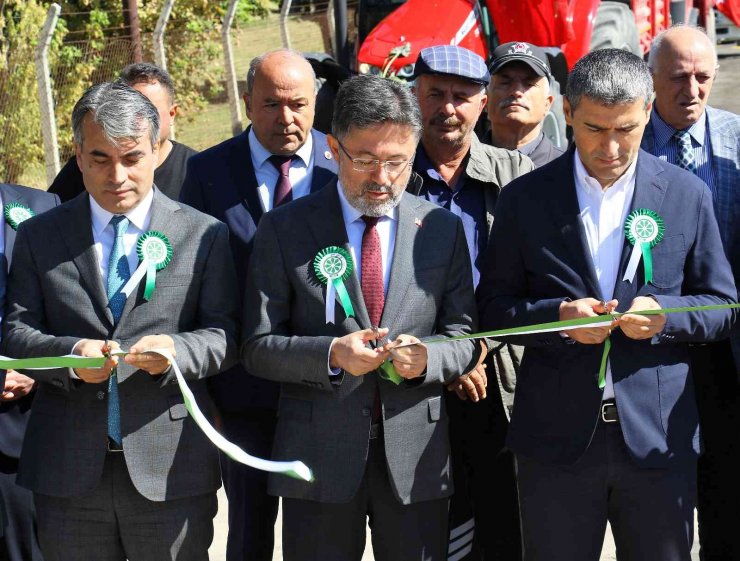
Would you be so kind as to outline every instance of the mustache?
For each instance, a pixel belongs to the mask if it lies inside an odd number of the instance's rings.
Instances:
[[[510,97],[502,100],[497,103],[498,107],[503,109],[509,107],[513,105],[517,105],[521,106],[529,111],[530,107],[527,104],[520,100]]]
[[[462,125],[462,121],[456,117],[446,117],[440,114],[441,115],[437,115],[430,120],[430,125],[454,126],[458,126]]]
[[[383,185],[370,181],[369,181],[362,184],[362,193],[364,194],[369,192],[380,193],[391,193],[393,185]]]

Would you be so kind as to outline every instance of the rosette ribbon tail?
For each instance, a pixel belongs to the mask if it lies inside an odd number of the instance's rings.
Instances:
[[[640,244],[635,244],[632,249],[629,261],[624,274],[623,281],[633,282],[640,260],[642,256],[642,250]]]
[[[330,284],[334,287],[342,305],[346,318],[353,317],[355,314],[351,300],[344,283],[341,278],[335,278]],[[334,299],[332,294],[332,296],[332,302]],[[327,298],[328,300],[328,293]]]
[[[155,288],[156,282],[156,265],[152,262],[146,259],[141,266],[146,266],[146,270],[145,287],[143,295],[143,299],[148,302]]]
[[[653,263],[651,249],[651,244],[648,242],[640,242],[644,268],[645,284],[647,284],[651,282],[653,278]]]
[[[136,288],[141,281],[144,276],[147,275],[148,269],[147,262],[141,262],[135,271],[131,276],[129,280],[120,291],[128,298],[130,295]]]

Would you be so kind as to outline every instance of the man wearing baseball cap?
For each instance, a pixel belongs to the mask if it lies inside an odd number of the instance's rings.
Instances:
[[[553,79],[547,57],[543,49],[529,43],[521,42],[511,42],[499,46],[494,50],[492,63],[490,72],[492,76],[488,92],[488,117],[491,124],[491,144],[498,147],[516,150],[530,157],[536,166],[539,167],[561,155],[563,150],[555,146],[543,133],[542,124],[553,102],[553,97],[550,86]]]
[[[423,130],[414,163],[414,169],[423,181],[412,188],[414,193],[452,212],[462,219],[473,270],[473,283],[477,286],[482,256],[488,244],[493,220],[493,209],[501,188],[513,179],[534,169],[529,158],[519,153],[482,144],[473,130],[487,102],[486,90],[490,77],[485,61],[478,55],[461,47],[445,45],[426,48],[421,51],[415,65],[414,88],[422,112]],[[450,508],[450,533],[449,556],[459,560],[478,559],[516,559],[520,557],[518,509],[512,459],[501,456],[508,421],[506,404],[510,403],[515,379],[514,367],[506,345],[492,343],[485,347],[477,367],[448,386],[446,404],[450,421],[450,433],[455,491]],[[486,362],[492,381],[492,396],[486,399]]]

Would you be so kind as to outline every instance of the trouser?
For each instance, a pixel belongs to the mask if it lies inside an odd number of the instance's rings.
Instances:
[[[706,561],[725,561],[740,560],[740,536],[737,531],[740,520],[740,410],[740,388],[735,371],[735,365],[729,340],[691,347],[692,372],[694,376],[704,450],[698,465],[698,517],[700,545],[700,558]]]
[[[696,462],[691,461],[663,469],[640,468],[633,461],[624,442],[619,423],[606,423],[600,420],[589,448],[575,464],[565,466],[541,462],[517,455],[517,472],[522,526],[524,561],[599,561],[608,520],[611,525],[616,545],[617,557],[620,561],[691,561],[690,552],[693,539],[693,518],[696,494]]]
[[[272,561],[274,545],[274,526],[277,518],[279,499],[267,494],[267,473],[243,465],[228,458],[224,453],[220,454],[223,483],[228,500],[228,519],[229,525],[226,556],[226,561]],[[221,428],[224,436],[252,455],[265,458],[270,458],[277,419],[275,409],[253,409],[247,415],[239,416],[223,415]]]
[[[208,549],[213,538],[213,519],[217,510],[216,492],[197,496],[158,502],[149,500],[138,493],[130,479],[123,453],[109,453],[106,458],[102,476],[98,486],[88,494],[79,497],[61,498],[34,493],[38,522],[39,539],[45,561],[208,561]]]
[[[18,464],[18,460],[4,455],[0,452],[0,499],[3,503],[0,507],[7,518],[7,523],[4,527],[4,532],[0,539],[0,561],[42,561],[42,556],[36,533],[36,516],[33,501],[33,494],[15,483]],[[4,514],[0,514],[1,519]]]
[[[369,519],[375,561],[443,561],[446,557],[447,516],[448,504],[447,498],[402,505],[394,495],[389,478],[382,437],[370,441],[366,471],[358,491],[348,503],[324,503],[297,499],[283,498],[283,561],[360,561],[365,547],[366,524]]]

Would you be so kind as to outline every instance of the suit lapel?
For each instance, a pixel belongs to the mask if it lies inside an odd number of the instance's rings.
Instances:
[[[666,181],[661,177],[662,169],[643,151],[639,152],[635,178],[635,189],[630,212],[638,209],[645,208],[661,214],[661,208],[667,187]],[[622,281],[633,247],[625,235],[615,287],[614,298],[622,301],[630,294],[636,292],[635,286],[640,287],[639,272],[632,282]]]
[[[325,186],[331,181],[336,178],[337,167],[330,150],[325,142],[312,129],[313,141],[313,166],[310,190],[311,193],[318,191]]]
[[[342,247],[349,253],[350,247],[343,217],[341,206],[337,192],[338,186],[336,180],[322,189],[312,202],[313,210],[306,218],[316,242],[316,252],[330,246],[337,246]],[[355,266],[355,270],[345,282],[355,313],[355,318],[359,326],[363,329],[371,327]],[[342,310],[337,296],[337,311]]]
[[[4,252],[6,260],[6,271],[9,271],[12,261],[12,253],[16,236],[16,230],[12,228],[4,215],[4,207],[10,203],[16,202],[31,208],[29,204],[23,196],[15,189],[10,185],[6,184],[2,184],[1,194],[2,198],[2,207],[3,214],[2,219],[4,223]]]
[[[87,286],[87,292],[90,296],[95,306],[102,310],[109,323],[113,326],[113,316],[107,305],[108,301],[106,292],[100,272],[98,260],[95,251],[92,233],[91,218],[88,193],[83,192],[63,207],[66,212],[62,222],[58,224],[60,230],[59,235],[66,247],[71,259],[75,264],[80,273],[80,282]]]
[[[231,164],[229,166],[229,171],[232,177],[232,181],[240,192],[243,204],[245,205],[255,224],[257,225],[264,211],[260,202],[256,186],[258,184],[251,156],[249,141],[249,134],[250,128],[237,137],[231,147],[231,154],[228,160]]]
[[[398,219],[393,259],[391,265],[391,271],[389,284],[381,319],[381,326],[391,328],[391,334],[394,333],[393,326],[400,311],[404,309],[403,302],[408,289],[412,283],[414,274],[414,259],[415,237],[421,233],[414,215],[420,203],[417,198],[404,193],[398,207]]]
[[[580,273],[589,293],[595,297],[601,297],[601,291],[590,254],[584,225],[580,213],[580,209],[577,197],[573,165],[574,148],[568,151],[568,157],[558,159],[559,165],[551,166],[551,170],[546,180],[552,187],[551,193],[554,199],[546,203],[550,209],[565,246],[574,259],[575,266]]]

